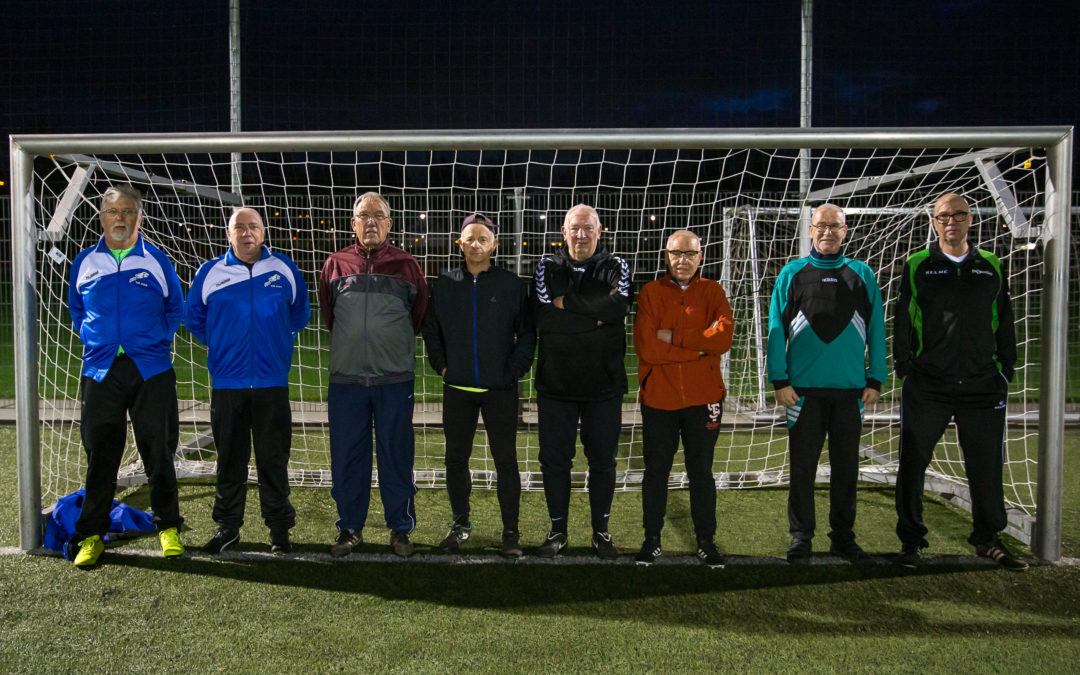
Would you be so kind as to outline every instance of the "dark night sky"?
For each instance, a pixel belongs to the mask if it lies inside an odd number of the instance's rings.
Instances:
[[[298,3],[242,0],[244,128],[248,130],[361,129],[799,126],[799,2],[608,2],[578,3],[312,2],[301,9]],[[1079,9],[1076,3],[955,0],[939,2],[885,0],[878,2],[817,2],[814,20],[814,126],[918,126],[1074,124],[1080,116],[1077,87]],[[203,0],[176,3],[99,0],[78,3],[7,1],[0,30],[0,129],[4,133],[223,131],[228,129],[227,2]]]

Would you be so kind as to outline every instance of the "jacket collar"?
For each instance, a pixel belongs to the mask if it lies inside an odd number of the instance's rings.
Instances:
[[[588,258],[581,260],[575,260],[571,258],[568,252],[565,248],[561,248],[557,254],[569,265],[576,267],[586,267],[609,257],[610,255],[602,244],[598,244],[597,248],[593,255]]]
[[[359,254],[369,257],[376,257],[382,255],[393,248],[387,239],[374,248],[370,250],[366,248],[358,241],[353,244],[356,248]]]
[[[137,235],[137,240],[129,255],[145,255],[145,243],[144,243],[141,231]],[[112,250],[108,247],[103,234],[100,238],[98,243],[94,249],[98,252],[107,253],[112,254]]]
[[[662,279],[681,289],[683,285],[676,281],[669,271]],[[701,273],[700,268],[694,272],[694,274],[690,280],[686,284],[686,288],[693,284],[698,280],[701,279]]]
[[[843,250],[842,246],[836,254],[826,254],[820,253],[812,244],[811,246],[810,257],[817,259],[819,261],[824,262],[833,263],[839,260],[843,257]]]
[[[225,261],[226,265],[236,265],[243,264],[245,263],[236,256],[231,246],[230,245],[225,255]],[[270,257],[270,252],[267,246],[265,244],[261,246],[262,250],[260,257],[256,262],[263,260]]]
[[[946,255],[941,249],[939,241],[935,240],[930,243],[928,247],[931,255],[939,256],[948,259]],[[972,257],[976,252],[978,250],[976,245],[969,239],[967,239],[968,251],[966,259]]]

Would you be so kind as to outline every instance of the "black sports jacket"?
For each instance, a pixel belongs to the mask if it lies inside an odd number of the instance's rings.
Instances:
[[[536,345],[536,337],[528,295],[529,283],[506,269],[494,266],[474,277],[463,267],[449,269],[441,274],[432,286],[432,297],[425,317],[422,331],[430,365],[438,375],[446,367],[444,380],[447,384],[488,389],[508,389],[514,387],[519,379],[528,372],[533,362]]]
[[[540,393],[555,398],[570,400],[602,400],[628,391],[624,361],[626,340],[625,319],[633,302],[629,267],[625,261],[600,247],[592,257],[581,261],[573,261],[564,250],[539,262],[534,275],[534,293],[539,341],[539,353],[535,387]],[[564,309],[557,308],[552,302],[562,295]]]
[[[894,320],[894,366],[898,375],[903,377],[913,372],[944,380],[958,381],[989,377],[999,372],[1011,381],[1017,356],[1015,330],[1007,280],[999,259],[993,254],[970,245],[968,255],[958,264],[943,254],[938,243],[934,241],[927,249],[911,255],[905,263]]]

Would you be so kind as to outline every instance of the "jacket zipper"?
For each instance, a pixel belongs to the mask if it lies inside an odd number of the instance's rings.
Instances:
[[[255,305],[253,275],[253,266],[247,270],[249,273],[249,306],[252,310],[250,314],[249,321],[250,331],[248,336],[253,336],[255,331],[255,313],[254,309]],[[254,389],[254,384],[253,378],[254,370],[253,362],[254,360],[254,349],[248,349],[249,359],[249,369],[248,373],[249,383],[249,389]]]
[[[680,395],[684,401],[686,397],[686,389],[684,381],[684,368],[687,363],[679,363],[679,387]],[[685,290],[680,290],[680,320],[685,313]],[[674,331],[674,327],[672,333],[672,343],[673,345]]]
[[[365,284],[364,319],[365,332],[370,322],[369,315],[369,305],[371,297],[370,283]],[[370,277],[372,264],[372,252],[366,249],[358,244],[365,262],[365,276]],[[364,353],[362,361],[365,365],[369,364],[368,339],[362,340]],[[363,384],[370,387],[370,382],[363,376]]]
[[[115,277],[117,281],[116,285],[116,314],[117,318],[116,325],[116,335],[118,348],[122,350],[121,335],[121,322],[124,312],[120,311],[121,305],[121,288],[119,271],[121,271],[122,263],[122,259],[117,260],[114,254],[114,260],[116,260],[117,270]],[[112,252],[110,248],[110,256]],[[114,361],[117,356],[114,356]]]
[[[475,386],[480,388],[479,373],[479,357],[477,327],[478,323],[477,316],[478,312],[477,291],[478,278],[474,276],[473,281],[472,297],[473,305],[473,336],[474,358],[474,370]]]

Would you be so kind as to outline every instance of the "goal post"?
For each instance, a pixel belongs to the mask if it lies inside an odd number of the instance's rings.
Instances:
[[[660,271],[663,239],[675,229],[689,228],[704,238],[703,276],[722,281],[736,315],[736,341],[721,365],[729,391],[714,471],[719,488],[748,488],[787,483],[786,432],[764,373],[764,342],[771,285],[781,265],[808,248],[804,226],[810,207],[828,200],[845,207],[851,232],[844,251],[875,269],[891,318],[900,265],[932,238],[927,209],[936,196],[950,190],[972,195],[972,239],[999,254],[1013,287],[1021,351],[1009,414],[1005,467],[1011,532],[1047,561],[1060,559],[1060,504],[1064,429],[1072,132],[1070,127],[938,129],[742,129],[318,132],[112,135],[21,135],[11,136],[17,424],[21,548],[40,546],[43,505],[80,486],[85,463],[78,437],[78,379],[82,351],[65,310],[66,274],[74,254],[98,240],[97,201],[109,182],[130,182],[145,193],[143,233],[173,259],[186,291],[199,264],[224,250],[223,224],[230,208],[243,204],[263,211],[270,246],[295,258],[311,289],[324,257],[351,242],[351,202],[357,194],[374,188],[389,197],[395,222],[390,238],[419,259],[430,279],[459,260],[453,241],[462,217],[475,210],[493,215],[503,228],[497,262],[523,275],[562,242],[557,227],[568,206],[584,200],[599,209],[606,246],[629,262],[637,289]],[[325,424],[325,331],[315,319],[299,338],[291,388],[295,429],[290,480],[299,486],[328,484]],[[174,344],[184,432],[176,458],[180,476],[213,475],[205,352],[182,328]],[[879,483],[895,482],[899,390],[891,377],[880,405],[867,412],[859,479]],[[424,358],[417,361],[417,484],[441,486],[441,391]],[[628,381],[618,464],[619,490],[639,490],[642,470],[635,359],[629,328],[628,322]],[[958,447],[953,439],[942,442],[926,486],[965,506],[968,494]],[[539,489],[532,378],[525,378],[519,456],[524,488]],[[472,466],[477,488],[494,486],[494,473],[481,432]],[[122,481],[138,481],[141,469],[129,446]],[[671,485],[685,486],[685,473],[677,463]],[[828,481],[829,466],[821,465],[818,481]]]

